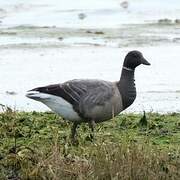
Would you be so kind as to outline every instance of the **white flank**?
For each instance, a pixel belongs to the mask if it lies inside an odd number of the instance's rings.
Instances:
[[[50,109],[58,114],[64,118],[68,120],[74,121],[78,121],[81,120],[81,119],[77,113],[74,110],[71,104],[62,98],[57,96],[44,93],[41,93],[37,91],[30,91],[25,95],[29,98],[39,101],[43,103],[50,108]]]

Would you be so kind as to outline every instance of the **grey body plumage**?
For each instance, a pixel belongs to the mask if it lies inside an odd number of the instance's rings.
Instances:
[[[141,64],[150,65],[150,63],[144,59],[143,55],[138,51],[131,51],[126,55],[123,66],[120,80],[116,82],[112,82],[100,80],[79,79],[71,80],[61,84],[57,84],[41,87],[36,88],[29,91],[26,96],[30,98],[41,102],[47,105],[51,109],[60,115],[69,120],[74,122],[72,130],[72,138],[74,139],[75,137],[77,125],[83,122],[88,122],[93,131],[94,124],[111,119],[125,109],[131,105],[134,101],[136,97],[136,90],[134,80],[134,73],[137,66]]]

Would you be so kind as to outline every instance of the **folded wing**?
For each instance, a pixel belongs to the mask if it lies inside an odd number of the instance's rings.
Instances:
[[[106,111],[108,110],[104,108],[111,108],[106,106],[107,103],[111,103],[112,96],[114,95],[114,91],[113,86],[111,82],[95,80],[75,80],[67,81],[67,82],[60,84],[56,84],[43,87],[41,87],[33,89],[33,91],[37,91],[57,96],[62,98],[71,104],[72,104],[73,108],[82,118],[89,119],[94,118],[95,114],[96,114],[98,118],[100,118],[97,114],[101,114],[106,112],[103,112],[102,113],[103,109]]]

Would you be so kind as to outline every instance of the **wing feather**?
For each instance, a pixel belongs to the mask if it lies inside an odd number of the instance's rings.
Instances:
[[[33,90],[45,93],[50,94],[61,97],[67,101],[72,104],[73,108],[82,116],[86,116],[85,114],[87,110],[91,110],[93,108],[97,106],[103,106],[111,97],[112,99],[113,90],[113,86],[111,82],[104,81],[100,80],[75,80],[77,79],[69,81],[61,84],[56,84],[43,87],[41,87],[33,89]]]

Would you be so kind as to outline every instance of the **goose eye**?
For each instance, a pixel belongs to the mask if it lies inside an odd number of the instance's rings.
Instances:
[[[136,58],[140,58],[140,55],[138,54],[133,54],[133,57]]]
[[[136,58],[139,56],[136,54],[134,54],[133,57]]]

